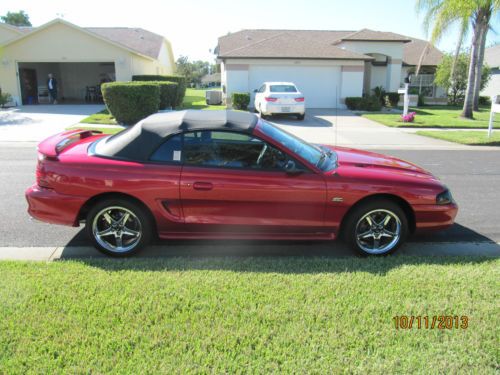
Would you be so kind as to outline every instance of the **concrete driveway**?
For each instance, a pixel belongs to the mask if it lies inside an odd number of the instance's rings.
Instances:
[[[18,142],[25,141],[40,141],[53,134],[61,131],[88,116],[104,109],[104,105],[32,105],[30,106],[22,106],[8,109],[0,110],[0,141]]]
[[[365,149],[415,149],[419,150],[432,149],[436,150],[455,149],[477,149],[477,147],[467,146],[416,135],[410,131],[385,126],[371,120],[358,116],[347,110],[325,109],[308,109],[304,121],[299,121],[295,117],[287,116],[273,117],[269,120],[284,129],[310,142],[328,144]]]

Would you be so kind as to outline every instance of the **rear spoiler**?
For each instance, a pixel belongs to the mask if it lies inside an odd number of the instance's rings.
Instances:
[[[56,158],[65,148],[74,143],[78,141],[92,136],[96,134],[102,134],[102,131],[92,130],[75,129],[56,134],[48,138],[41,142],[38,146],[38,151],[48,157]]]

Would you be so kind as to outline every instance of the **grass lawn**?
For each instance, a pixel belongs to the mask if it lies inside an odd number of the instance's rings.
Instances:
[[[393,127],[426,127],[449,128],[487,128],[490,114],[490,106],[480,108],[480,112],[474,112],[474,120],[468,120],[460,118],[462,107],[444,106],[426,106],[428,107],[410,108],[410,112],[412,111],[416,112],[415,122],[411,123],[402,123],[400,114],[376,113],[367,113],[362,116],[378,122],[385,125]],[[494,123],[494,127],[500,129],[500,115],[496,115]]]
[[[106,108],[104,110],[89,116],[84,119],[80,121],[81,123],[102,124],[117,124],[117,123],[114,118],[109,112]]]
[[[187,88],[185,97],[183,103],[183,109],[204,109],[213,110],[222,109],[226,109],[225,105],[206,105],[205,92],[212,89],[201,89]]]
[[[396,256],[376,259],[311,257],[217,258],[112,259],[46,262],[0,262],[0,373],[242,373],[496,373],[499,367],[500,313],[498,315],[500,259],[468,257],[415,257]],[[468,329],[396,329],[392,317],[401,315],[465,315],[469,317]]]
[[[444,140],[463,144],[472,145],[489,145],[500,146],[500,132],[495,130],[490,138],[488,138],[486,130],[480,131],[466,131],[458,130],[456,131],[417,131],[416,134]]]

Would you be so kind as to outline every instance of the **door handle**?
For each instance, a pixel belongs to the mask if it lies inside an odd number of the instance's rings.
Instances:
[[[213,184],[208,182],[194,182],[193,184],[193,188],[196,190],[205,190],[203,191],[212,190],[213,188]]]

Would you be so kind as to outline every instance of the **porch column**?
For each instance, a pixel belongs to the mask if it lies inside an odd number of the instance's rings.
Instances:
[[[402,59],[397,59],[389,57],[388,60],[387,68],[386,85],[385,90],[392,92],[396,92],[400,86],[401,77],[402,63]]]

